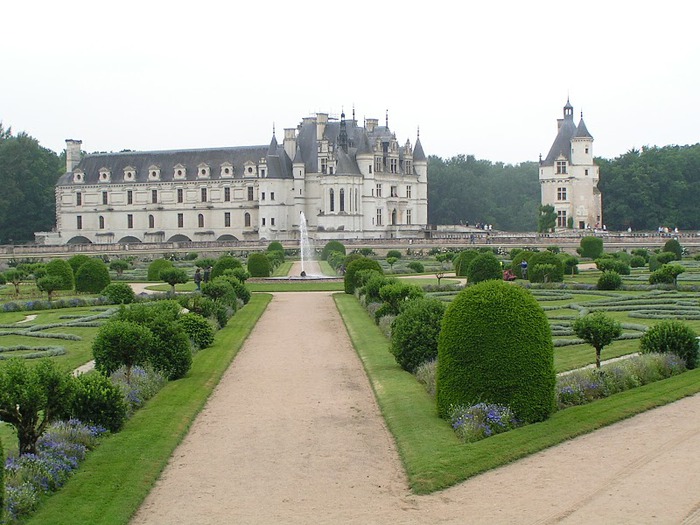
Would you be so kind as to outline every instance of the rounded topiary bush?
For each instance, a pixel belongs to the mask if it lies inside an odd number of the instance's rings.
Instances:
[[[75,288],[77,292],[94,293],[99,293],[103,290],[110,284],[111,280],[107,266],[102,260],[92,258],[80,266],[75,277]]]
[[[271,263],[265,254],[261,253],[253,253],[248,256],[247,266],[249,274],[253,277],[269,277],[271,273],[272,269]]]
[[[363,257],[361,254],[354,252],[355,253],[348,254],[345,258],[343,262],[344,269],[345,268],[347,268],[352,261],[360,259]]]
[[[45,268],[47,276],[55,276],[61,279],[61,283],[60,290],[73,290],[75,285],[74,274],[71,266],[66,260],[60,259],[55,259],[47,263]]]
[[[412,261],[407,264],[407,267],[417,273],[423,273],[425,272],[425,268],[424,266],[421,262],[417,261]]]
[[[391,327],[391,351],[399,365],[404,369],[412,373],[424,362],[435,359],[438,353],[438,340],[442,319],[446,308],[443,302],[434,298],[418,298],[408,303],[394,320]]]
[[[110,303],[115,304],[129,304],[135,302],[135,293],[129,284],[125,283],[111,283],[102,290],[101,294],[107,298]]]
[[[157,370],[162,372],[170,381],[184,377],[192,366],[192,353],[190,339],[182,326],[176,322],[159,316],[149,324],[149,329],[154,337],[153,344],[148,347],[147,361]]]
[[[84,423],[102,426],[112,432],[120,430],[126,420],[128,408],[121,390],[110,378],[98,373],[82,374],[76,378],[75,385],[70,407],[70,415]]]
[[[503,278],[502,267],[500,262],[493,253],[481,253],[470,262],[467,271],[467,278],[470,283],[477,283],[488,280],[502,280]]]
[[[459,253],[452,261],[454,266],[456,276],[467,276],[469,266],[474,259],[479,256],[479,252],[475,250],[464,250]]]
[[[612,270],[608,271],[605,271],[599,278],[597,282],[597,290],[616,290],[621,288],[622,284],[622,279],[618,273]]]
[[[523,260],[527,261],[529,266],[529,262],[531,258],[535,253],[535,252],[524,250],[517,253],[513,258],[511,264],[511,271],[515,274],[518,279],[523,279],[521,264]]]
[[[509,406],[519,419],[528,422],[540,421],[549,417],[555,406],[555,374],[553,362],[553,346],[550,326],[546,316],[536,300],[526,289],[500,281],[485,281],[461,291],[445,311],[438,345],[437,402],[440,417],[447,418],[453,405],[472,405],[479,402],[494,403]]]
[[[86,262],[92,258],[84,254],[76,254],[68,259],[67,263],[68,262],[72,269],[74,275],[77,274],[78,269]]]
[[[674,239],[670,239],[665,243],[662,252],[669,252],[674,254],[676,260],[681,260],[683,251],[682,247],[678,240]]]
[[[160,273],[163,269],[170,268],[174,266],[170,260],[164,259],[156,259],[149,264],[147,272],[147,281],[160,281]]]
[[[284,252],[284,248],[282,244],[278,241],[273,241],[268,245],[267,250],[268,252],[275,251],[279,251]]]
[[[528,279],[532,282],[562,282],[564,279],[564,266],[560,257],[549,251],[543,251],[532,254],[528,261]],[[537,272],[537,266],[552,265],[546,267],[546,271]]]
[[[358,277],[357,273],[363,270],[374,270],[382,274],[384,273],[380,264],[375,260],[363,257],[363,258],[352,261],[348,266],[344,278],[344,289],[346,294],[354,294],[355,289],[358,285]]]
[[[391,258],[401,259],[402,257],[402,253],[398,250],[392,249],[394,250],[388,250],[386,257],[388,258],[393,257]]]
[[[128,378],[132,367],[147,362],[147,353],[153,341],[153,335],[148,328],[134,322],[118,320],[110,320],[100,328],[93,342],[92,348],[96,369],[104,374],[109,374],[126,365]]]
[[[596,267],[600,270],[604,272],[609,271],[613,271],[620,275],[630,275],[631,273],[630,265],[623,260],[615,258],[611,258],[600,258],[595,261]]]
[[[582,238],[580,242],[580,246],[577,251],[581,257],[587,257],[593,259],[599,258],[603,253],[604,249],[603,244],[603,240],[597,237],[593,236],[587,236]]]
[[[640,341],[640,349],[642,353],[673,353],[684,359],[688,369],[692,369],[697,366],[698,354],[698,344],[697,333],[686,324],[681,321],[675,320],[665,320],[650,327],[644,334]]]
[[[218,300],[225,304],[235,307],[236,305],[237,297],[233,286],[229,280],[224,277],[219,277],[202,285],[202,294],[214,300]]]
[[[216,279],[214,278],[224,275],[225,270],[230,270],[238,268],[243,268],[241,261],[231,256],[222,256],[215,262],[212,268],[211,272],[210,279]],[[257,254],[263,257],[266,256],[263,254]]]
[[[644,257],[637,255],[633,255],[630,260],[630,267],[633,268],[641,268],[645,266],[646,264],[646,260]]]
[[[324,247],[321,254],[321,259],[326,260],[331,252],[339,252],[345,255],[346,253],[346,248],[341,242],[336,240],[332,240],[327,243]]]
[[[661,268],[665,264],[667,264],[675,260],[675,254],[671,252],[662,252],[657,254],[650,256],[649,261],[649,270],[653,272]]]
[[[180,316],[176,321],[183,329],[195,346],[199,349],[207,348],[213,344],[214,338],[214,331],[211,325],[203,316],[192,312]]]
[[[251,293],[243,281],[240,280],[233,275],[232,271],[227,271],[224,276],[224,277],[231,285],[237,298],[241,300],[243,304],[247,304],[251,297]]]

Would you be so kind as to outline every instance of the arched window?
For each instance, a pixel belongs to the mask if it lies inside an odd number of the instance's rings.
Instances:
[[[105,221],[104,216],[99,216],[98,219],[99,225],[99,229],[104,229],[105,227]]]
[[[343,188],[341,188],[339,194],[339,211],[344,213],[345,209],[345,192]]]
[[[397,210],[395,209],[393,209],[391,217],[391,223],[392,225],[396,225],[397,223]]]
[[[251,218],[250,214],[246,212],[244,215],[244,226],[246,227],[250,227],[251,225]]]
[[[198,226],[199,228],[203,228],[204,226],[204,218],[203,214],[199,214],[198,217]]]
[[[153,215],[149,215],[148,218],[148,227],[151,229],[155,228],[155,219]]]
[[[329,208],[330,212],[334,212],[335,208],[334,194],[334,190],[331,188],[329,191],[329,202],[330,206]]]

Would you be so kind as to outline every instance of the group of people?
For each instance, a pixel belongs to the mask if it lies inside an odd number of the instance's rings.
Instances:
[[[194,275],[194,281],[196,285],[196,290],[201,292],[201,284],[202,282],[206,283],[209,282],[212,268],[211,266],[207,266],[202,273],[201,268],[197,268]]]

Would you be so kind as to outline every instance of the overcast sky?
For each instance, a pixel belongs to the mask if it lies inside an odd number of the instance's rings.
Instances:
[[[577,121],[581,112],[594,141],[594,155],[609,158],[646,145],[693,144],[700,141],[700,39],[697,26],[699,7],[694,1],[521,1],[480,2],[308,1],[132,1],[106,2],[75,0],[67,2],[22,0],[3,3],[0,19],[4,47],[0,55],[0,121],[15,132],[26,131],[47,147],[60,153],[67,138],[82,139],[84,151],[152,150],[269,144],[274,123],[280,139],[284,128],[296,127],[303,117],[319,112],[351,116],[353,105],[357,119],[376,118],[383,124],[388,109],[389,125],[402,145],[408,138],[414,144],[418,127],[425,152],[445,158],[460,154],[509,163],[532,161],[547,153],[556,135],[556,122],[569,95]]]

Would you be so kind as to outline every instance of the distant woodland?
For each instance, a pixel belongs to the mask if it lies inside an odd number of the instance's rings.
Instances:
[[[700,230],[700,144],[686,146],[647,147],[630,151],[612,160],[597,158],[601,174],[600,188],[603,195],[604,222],[609,230],[655,230],[660,226],[685,230]],[[448,159],[430,156],[428,171],[429,223],[434,224],[491,224],[494,229],[514,231],[536,231],[540,200],[537,162],[525,162],[514,165],[477,159],[470,155],[458,155]],[[38,141],[25,133],[14,134],[0,123],[0,244],[34,241],[34,231],[46,231],[55,227],[55,207],[54,186],[65,167],[64,153],[58,154],[40,145]]]

